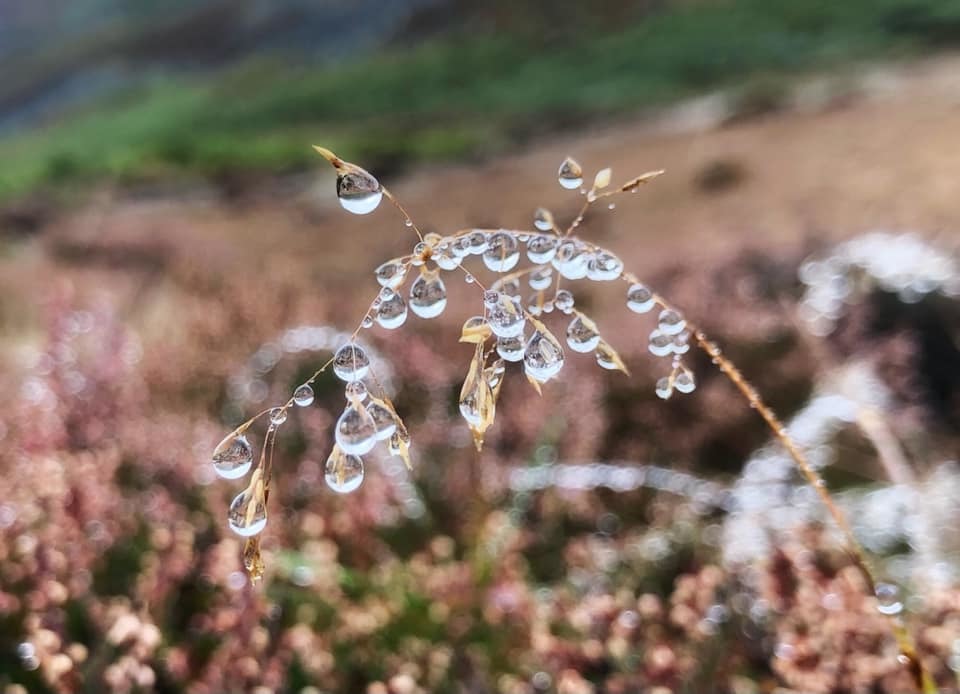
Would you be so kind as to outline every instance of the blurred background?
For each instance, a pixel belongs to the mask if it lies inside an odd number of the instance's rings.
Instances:
[[[885,620],[903,618],[927,670],[943,691],[956,691],[960,660],[960,545],[957,540],[960,433],[960,205],[960,3],[953,0],[599,0],[595,2],[405,0],[0,0],[0,523],[0,686],[5,694],[64,692],[464,694],[915,691]],[[580,287],[576,298],[631,367],[629,378],[569,352],[562,378],[537,393],[510,367],[486,447],[477,455],[456,403],[472,349],[456,343],[462,321],[480,309],[476,286],[449,280],[450,305],[439,319],[362,332],[413,438],[413,472],[382,450],[368,457],[364,484],[350,496],[329,491],[322,475],[344,391],[331,374],[318,380],[316,404],[295,411],[281,431],[264,548],[266,580],[251,586],[240,563],[242,541],[227,529],[226,508],[241,486],[215,477],[209,455],[221,437],[246,417],[285,399],[348,337],[378,289],[371,270],[412,247],[412,233],[387,205],[367,217],[348,215],[336,204],[333,172],[310,148],[321,144],[378,175],[426,232],[481,226],[527,228],[540,205],[564,222],[575,216],[582,198],[556,185],[557,166],[571,154],[592,174],[609,165],[617,182],[660,167],[667,175],[587,217],[582,234],[607,247],[718,341],[807,447],[876,563],[883,586],[869,596],[828,518],[756,415],[702,355],[689,355],[699,384],[695,393],[663,402],[653,392],[665,366],[647,352],[648,321],[626,311],[621,285]]]

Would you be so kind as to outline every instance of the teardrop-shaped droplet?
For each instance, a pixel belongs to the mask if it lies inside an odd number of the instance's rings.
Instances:
[[[524,358],[524,369],[526,374],[535,380],[542,383],[548,381],[559,373],[562,368],[564,361],[563,349],[557,340],[548,332],[543,332],[538,328],[526,343]]]
[[[635,282],[628,290],[627,295],[627,306],[633,312],[641,314],[646,313],[653,309],[656,304],[653,293],[644,285]]]
[[[215,449],[212,456],[212,461],[216,474],[225,479],[237,479],[247,474],[253,464],[253,450],[249,442],[243,434],[231,434],[222,440]]]
[[[472,429],[485,428],[489,424],[494,404],[492,391],[483,373],[484,369],[484,350],[482,344],[477,344],[475,352],[460,392],[459,403],[459,409],[462,416]]]
[[[528,280],[530,287],[535,290],[540,291],[547,289],[553,281],[553,270],[551,266],[547,265],[537,268],[531,271]]]
[[[375,423],[376,433],[376,438],[381,441],[389,439],[397,429],[396,419],[392,410],[379,400],[373,399],[367,408],[368,411]]]
[[[345,453],[335,446],[327,460],[325,467],[325,480],[329,488],[335,492],[343,494],[353,492],[361,486],[364,478],[364,467],[362,459],[358,456]]]
[[[401,262],[396,260],[391,260],[382,264],[374,271],[377,281],[381,286],[396,289],[403,284],[406,277],[408,266]]]
[[[660,313],[659,320],[659,328],[661,332],[671,336],[681,333],[686,328],[686,322],[678,312],[672,309],[665,309]]]
[[[403,325],[407,318],[408,312],[406,303],[402,297],[397,293],[393,293],[391,297],[381,302],[377,309],[376,318],[377,323],[382,327],[386,329],[395,329]]]
[[[696,384],[693,376],[690,372],[682,371],[674,377],[674,387],[678,392],[686,394],[693,392],[696,388]]]
[[[672,354],[673,349],[672,347],[673,341],[672,336],[666,334],[659,330],[655,330],[650,333],[648,348],[650,352],[656,356],[666,356]]]
[[[504,377],[506,369],[505,364],[503,359],[498,359],[488,367],[484,369],[484,377],[495,396],[498,392]]]
[[[673,392],[673,385],[669,377],[662,377],[656,381],[655,391],[657,396],[665,400],[670,398]]]
[[[361,215],[370,213],[377,208],[383,196],[381,187],[377,179],[363,169],[355,167],[340,174],[337,178],[337,195],[343,208],[352,213]]]
[[[518,362],[524,359],[525,347],[525,341],[522,335],[498,338],[496,347],[498,355],[503,359],[510,362]]]
[[[559,243],[559,239],[557,236],[544,234],[537,234],[530,237],[527,242],[527,254],[530,261],[536,264],[542,264],[550,262],[556,254]]]
[[[600,335],[592,321],[582,316],[577,315],[573,319],[568,326],[567,333],[567,344],[573,350],[580,353],[588,353],[596,349],[600,342]]]
[[[574,295],[568,290],[562,289],[557,292],[554,299],[554,304],[556,309],[568,315],[573,310],[575,303]]]
[[[342,346],[336,353],[332,364],[334,372],[340,379],[348,382],[360,380],[366,376],[370,367],[370,361],[364,349],[356,344],[352,343]]]
[[[398,456],[398,455],[402,456],[404,445],[410,446],[410,436],[404,429],[399,428],[390,438],[388,445],[388,449],[391,455]]]
[[[230,505],[228,513],[228,523],[231,530],[240,536],[249,537],[259,534],[265,528],[267,521],[267,514],[262,482],[256,480],[250,486],[235,497]]]
[[[607,343],[601,341],[597,346],[595,354],[597,364],[601,367],[607,370],[616,370],[621,369],[621,363],[617,355]]]
[[[594,281],[611,281],[619,278],[623,269],[623,262],[613,254],[605,251],[599,251],[588,261],[587,277]]]
[[[541,231],[551,231],[555,226],[555,221],[552,213],[548,210],[542,207],[536,209],[534,216],[534,226]]]
[[[337,443],[346,454],[362,455],[373,449],[377,440],[377,434],[376,423],[362,402],[351,400],[337,422],[335,428],[335,438]]]
[[[447,295],[445,285],[437,273],[422,273],[411,286],[409,304],[411,310],[418,316],[422,318],[431,318],[441,315],[447,304]]]
[[[489,238],[487,248],[483,253],[483,260],[487,268],[495,272],[508,272],[516,266],[520,257],[518,240],[512,235],[502,232],[495,232]]]
[[[552,261],[553,266],[558,270],[563,277],[574,280],[586,277],[590,258],[590,254],[575,241],[569,240],[560,244]]]
[[[305,383],[297,387],[293,394],[293,398],[296,405],[302,407],[310,406],[314,401],[315,397],[314,390],[310,384]]]
[[[499,337],[514,337],[523,334],[526,321],[518,299],[504,294],[499,294],[495,303],[488,310],[487,321],[493,333]]]
[[[583,176],[582,167],[572,157],[567,157],[560,166],[558,172],[558,179],[560,184],[563,188],[571,190],[579,188],[583,182]]]

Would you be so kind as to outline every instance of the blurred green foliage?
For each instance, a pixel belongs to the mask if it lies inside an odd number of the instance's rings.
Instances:
[[[724,0],[716,2],[667,3],[615,34],[594,32],[571,37],[569,32],[455,35],[307,72],[285,64],[254,61],[213,77],[165,81],[107,100],[59,122],[0,140],[0,200],[39,188],[106,179],[128,182],[215,177],[235,173],[280,172],[304,168],[315,159],[308,145],[318,141],[381,169],[422,160],[443,160],[495,153],[536,134],[596,117],[659,104],[708,88],[739,85],[759,74],[773,80],[789,74],[875,58],[903,57],[960,42],[960,0]]]

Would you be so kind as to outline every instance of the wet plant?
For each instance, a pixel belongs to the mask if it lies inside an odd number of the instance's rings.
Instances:
[[[417,239],[408,254],[386,260],[373,271],[378,289],[355,329],[314,374],[295,389],[287,401],[259,412],[228,434],[213,451],[212,465],[221,478],[234,480],[249,476],[249,482],[229,506],[228,527],[246,540],[242,561],[253,580],[261,579],[264,571],[259,538],[267,523],[276,438],[292,410],[314,403],[314,383],[329,368],[344,384],[345,407],[334,427],[334,445],[325,465],[325,482],[336,493],[350,493],[362,485],[365,473],[363,457],[382,444],[410,468],[412,437],[379,379],[362,334],[376,326],[393,331],[404,325],[410,312],[423,319],[435,318],[447,310],[447,282],[464,281],[476,288],[476,313],[464,321],[459,341],[473,345],[459,397],[459,409],[478,451],[495,419],[497,403],[510,361],[518,363],[527,381],[537,392],[561,374],[569,353],[592,354],[599,367],[628,374],[625,363],[595,320],[578,306],[574,282],[621,283],[628,311],[654,317],[647,341],[649,352],[662,360],[663,374],[656,382],[655,395],[664,400],[696,391],[696,376],[684,359],[693,346],[703,351],[763,419],[795,465],[814,490],[845,537],[847,552],[890,622],[899,646],[901,659],[923,691],[933,690],[898,613],[883,608],[889,602],[888,585],[877,580],[865,552],[808,456],[755,389],[715,343],[680,310],[628,271],[617,255],[578,234],[588,212],[598,204],[614,209],[616,197],[632,193],[665,172],[656,169],[614,185],[610,168],[599,170],[587,187],[582,166],[569,156],[557,169],[558,184],[584,199],[578,213],[567,225],[560,225],[549,210],[538,208],[531,229],[466,228],[446,235],[423,233],[398,200],[371,173],[321,147],[314,148],[336,170],[336,194],[343,209],[360,216],[374,212],[385,198],[394,206]],[[477,257],[497,278],[486,286],[469,269]],[[266,424],[258,457],[251,441],[254,424]]]

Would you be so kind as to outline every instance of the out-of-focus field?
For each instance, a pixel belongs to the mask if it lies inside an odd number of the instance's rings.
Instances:
[[[0,267],[0,417],[5,475],[0,483],[0,653],[0,683],[19,682],[30,691],[246,691],[491,692],[771,691],[780,684],[797,691],[909,691],[912,686],[884,622],[833,534],[813,521],[769,530],[774,550],[724,563],[737,531],[717,499],[744,474],[744,464],[769,438],[760,421],[704,359],[692,359],[701,384],[694,395],[663,403],[652,394],[659,367],[646,352],[647,324],[624,310],[622,287],[591,289],[580,298],[634,372],[630,380],[569,353],[564,378],[538,397],[512,369],[486,450],[477,456],[454,404],[471,349],[455,343],[462,320],[480,309],[476,287],[451,281],[451,305],[441,319],[361,334],[393,365],[399,407],[414,437],[414,473],[372,456],[360,492],[341,498],[326,489],[321,474],[343,393],[331,378],[318,383],[318,406],[294,413],[279,439],[276,483],[264,543],[269,570],[263,587],[247,584],[224,512],[238,485],[212,478],[208,453],[239,416],[285,398],[328,354],[285,349],[284,331],[303,324],[351,331],[378,289],[370,271],[383,260],[409,251],[413,235],[387,205],[368,217],[349,216],[335,203],[332,174],[318,157],[316,174],[266,181],[237,195],[199,186],[186,195],[101,187],[83,206],[34,210],[27,201],[7,209]],[[545,205],[561,220],[576,214],[581,198],[556,186],[556,166],[569,153],[592,171],[611,165],[615,181],[663,167],[667,175],[587,217],[583,232],[612,250],[713,334],[786,418],[800,410],[831,371],[869,362],[890,392],[881,417],[904,449],[911,471],[889,519],[894,541],[875,543],[883,576],[901,584],[905,615],[926,666],[945,690],[955,690],[960,619],[954,528],[958,431],[956,298],[931,297],[911,307],[888,297],[852,307],[834,336],[813,337],[798,320],[798,268],[806,255],[872,229],[916,230],[948,250],[958,243],[960,99],[956,56],[871,70],[841,85],[822,77],[800,84],[779,109],[746,115],[719,95],[681,104],[650,120],[623,119],[548,139],[478,164],[424,166],[386,183],[425,230],[529,225],[535,206]],[[515,470],[594,461],[657,468],[642,485],[617,492],[584,482],[526,490]],[[867,435],[843,431],[825,476],[841,492],[892,488]],[[930,523],[927,546],[905,540],[904,517]]]

